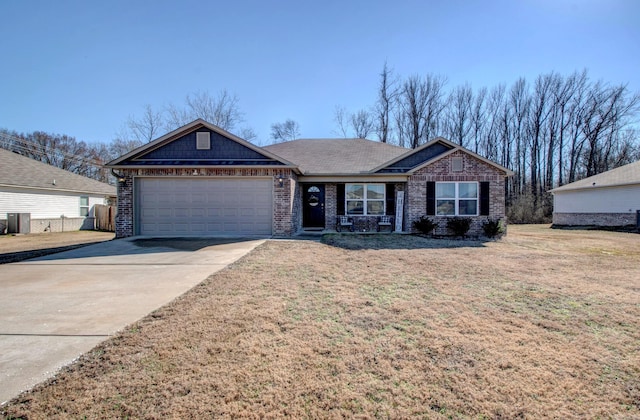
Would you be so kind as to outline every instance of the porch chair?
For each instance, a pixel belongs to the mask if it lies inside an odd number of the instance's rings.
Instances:
[[[381,227],[389,227],[391,233],[393,230],[393,218],[392,216],[388,216],[384,215],[386,216],[381,216],[378,218],[378,222],[377,231],[379,232],[381,231]]]
[[[353,220],[351,217],[345,216],[338,216],[338,222],[337,220],[336,231],[341,232],[343,227],[344,228],[348,228],[350,232],[354,232],[354,225]]]

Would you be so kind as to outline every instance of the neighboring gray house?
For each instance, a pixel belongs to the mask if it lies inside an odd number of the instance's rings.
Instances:
[[[445,233],[446,218],[458,215],[473,218],[472,233],[479,233],[484,220],[505,218],[505,179],[511,171],[440,137],[414,150],[363,139],[328,139],[296,140],[260,148],[203,120],[196,120],[107,164],[119,175],[116,237],[139,235],[157,236],[250,235],[287,237],[306,231],[334,231],[342,219],[352,224],[347,227],[357,231],[373,231],[383,226],[389,230],[411,232],[413,222],[426,214],[439,222],[439,233]]]
[[[0,149],[0,233],[5,233],[7,226],[7,214],[22,213],[30,214],[29,232],[34,233],[49,231],[67,231],[94,228],[93,211],[95,205],[115,202],[116,187],[34,160],[4,149]]]
[[[639,161],[550,190],[554,197],[553,226],[596,226],[619,227],[632,225],[637,226],[639,221],[640,203],[640,161]]]

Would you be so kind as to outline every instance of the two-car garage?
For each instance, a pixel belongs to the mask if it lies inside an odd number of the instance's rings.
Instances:
[[[142,177],[136,179],[135,186],[136,231],[138,235],[153,236],[265,236],[272,234],[273,208],[273,182],[271,178],[204,178]]]

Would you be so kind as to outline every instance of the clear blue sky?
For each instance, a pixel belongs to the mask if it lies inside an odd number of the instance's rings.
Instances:
[[[214,94],[223,89],[237,95],[248,126],[254,128],[263,144],[268,142],[271,124],[290,118],[299,122],[303,137],[334,137],[333,111],[337,104],[353,111],[373,104],[380,71],[385,61],[401,76],[432,73],[448,76],[449,87],[468,82],[475,88],[513,82],[523,75],[531,83],[538,74],[556,71],[564,75],[587,68],[592,79],[600,79],[614,84],[627,83],[633,91],[640,91],[640,1],[636,0],[432,0],[358,1],[256,0],[210,1],[114,0],[102,1],[0,0],[0,128],[26,132],[38,130],[69,135],[88,142],[110,141],[130,115],[140,115],[146,103],[158,109],[169,103],[181,104],[186,94],[205,90]]]

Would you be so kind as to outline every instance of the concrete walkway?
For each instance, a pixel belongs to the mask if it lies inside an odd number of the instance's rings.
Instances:
[[[179,296],[208,277],[251,251],[265,240],[165,239],[134,238],[110,241],[36,259],[0,266],[0,404],[52,376],[61,368],[126,326]]]

